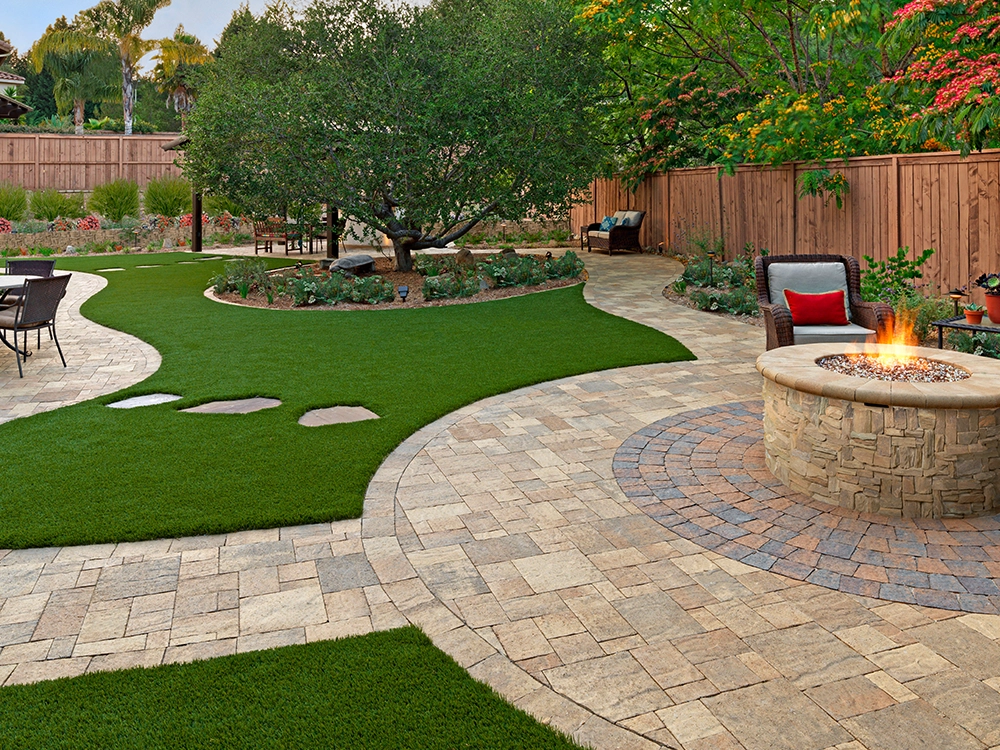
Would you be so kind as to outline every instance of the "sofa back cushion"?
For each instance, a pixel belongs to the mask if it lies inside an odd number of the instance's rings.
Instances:
[[[845,314],[850,321],[849,293],[847,283],[846,269],[843,263],[835,262],[800,263],[784,263],[776,262],[768,265],[767,269],[769,294],[771,303],[786,306],[784,290],[789,289],[794,291],[813,294],[839,290],[844,291]]]

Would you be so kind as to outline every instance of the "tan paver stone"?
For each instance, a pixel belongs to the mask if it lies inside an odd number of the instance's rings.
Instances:
[[[367,597],[362,589],[352,589],[343,591],[325,594],[324,598],[328,619],[333,622],[363,617],[367,617],[371,614]]]
[[[977,631],[987,637],[995,641],[1000,639],[1000,616],[996,615],[967,614],[957,618],[959,622]]]
[[[364,635],[374,630],[370,616],[308,626],[305,628],[306,640],[310,642],[322,640],[331,640],[360,635]]]
[[[461,627],[437,634],[432,639],[435,645],[450,655],[462,666],[467,669],[489,657],[496,654],[496,650],[487,642],[468,627]]]
[[[702,701],[719,721],[749,750],[819,750],[854,739],[849,734],[786,680],[775,680],[704,699]]]
[[[984,679],[996,676],[996,665],[1000,664],[1000,646],[979,632],[964,625],[959,619],[957,618],[909,630],[908,634],[918,639],[943,657],[977,679]]]
[[[633,657],[626,652],[546,670],[545,675],[553,689],[603,716],[615,721],[662,708],[670,705],[670,701],[659,687]]]
[[[965,730],[940,715],[932,706],[921,700],[914,700],[845,720],[844,725],[870,750],[911,750],[914,737],[924,738],[932,743],[935,750],[981,750],[984,746]]]
[[[664,642],[636,649],[631,652],[661,688],[666,689],[702,680],[704,675],[672,645]]]
[[[163,659],[163,664],[182,663],[236,654],[237,637],[228,638],[171,647],[166,649]]]
[[[86,615],[79,633],[78,643],[92,642],[110,639],[120,638],[124,635],[128,620],[130,609],[127,605],[104,610],[91,609]]]
[[[552,638],[549,642],[562,662],[566,664],[593,659],[607,654],[589,633],[580,633],[574,635]]]
[[[922,643],[919,643],[875,654],[869,657],[873,661],[883,670],[896,680],[902,683],[954,668],[953,664],[936,653]]]
[[[866,674],[865,678],[892,697],[895,700],[900,703],[916,699],[918,696],[911,691],[905,686],[883,671],[879,671]]]
[[[513,560],[514,565],[534,592],[540,593],[593,583],[604,580],[603,574],[578,550],[568,550]]]
[[[740,657],[732,656],[701,663],[698,667],[699,671],[720,691],[724,691],[736,689],[761,682],[763,678],[743,662]]]
[[[30,683],[67,677],[73,677],[83,674],[86,670],[91,660],[88,656],[81,658],[68,658],[36,662],[23,662],[16,667],[6,681],[5,686]]]
[[[712,713],[702,702],[696,700],[682,704],[662,709],[657,714],[671,734],[684,744],[725,732],[725,729]]]
[[[806,688],[875,671],[874,665],[815,624],[808,624],[769,633],[749,636],[744,641],[780,671],[799,688]]]
[[[502,623],[494,626],[493,631],[502,645],[507,656],[513,661],[517,661],[547,654],[553,652],[553,648],[532,620],[521,620],[516,622]]]
[[[291,628],[289,629],[246,635],[242,635],[237,638],[236,651],[240,653],[276,648],[289,645],[304,644],[306,640],[305,628]]]
[[[487,658],[468,669],[471,676],[489,685],[505,697],[508,701],[515,702],[539,688],[540,683],[499,653]]]
[[[942,714],[968,731],[988,746],[1000,744],[1000,694],[968,675],[957,670],[950,670],[925,677],[908,683],[908,687]]]
[[[897,647],[897,643],[869,625],[864,625],[837,631],[833,634],[839,639],[859,653],[867,655],[884,651]]]
[[[890,696],[864,677],[855,677],[849,679],[823,685],[807,690],[806,695],[835,719],[839,720],[867,712],[884,708],[897,702]]]
[[[117,653],[95,656],[90,662],[86,672],[113,671],[143,667],[147,668],[157,666],[162,663],[165,649],[162,648]]]
[[[267,632],[317,624],[328,620],[322,594],[318,582],[310,586],[276,593],[250,597],[241,600],[239,611],[240,635]]]
[[[93,642],[82,642],[78,640],[72,654],[74,657],[103,655],[145,650],[147,637],[143,634],[133,636]]]
[[[565,599],[567,605],[585,626],[590,634],[598,641],[602,641],[629,636],[635,634],[634,629],[602,595],[594,593],[589,595]]]
[[[40,661],[46,659],[52,644],[52,640],[43,640],[5,646],[0,652],[0,665],[15,665],[22,662]]]
[[[573,738],[576,742],[585,746],[598,747],[611,747],[623,750],[659,750],[660,745],[623,728],[602,719],[596,716],[592,716],[586,720],[580,728],[573,734]]]

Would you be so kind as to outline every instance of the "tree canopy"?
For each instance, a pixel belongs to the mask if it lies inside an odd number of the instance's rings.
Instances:
[[[574,28],[571,8],[559,0],[440,0],[427,7],[389,6],[375,0],[315,0],[300,16],[277,4],[251,23],[241,15],[238,28],[223,35],[216,62],[202,85],[198,108],[190,116],[185,171],[195,184],[270,214],[292,201],[331,202],[348,216],[386,234],[393,242],[399,268],[409,268],[412,250],[447,246],[485,218],[557,213],[588,184],[599,156],[589,114],[601,83],[600,51]]]
[[[997,32],[1000,4],[994,0],[829,0],[822,2],[782,0],[579,0],[579,17],[596,40],[605,39],[605,61],[613,73],[607,93],[607,132],[612,139],[608,171],[624,170],[634,183],[653,170],[694,164],[719,163],[730,169],[743,162],[773,164],[802,160],[823,164],[856,155],[997,145]],[[828,172],[825,178],[806,186],[807,191],[843,189],[836,175]]]

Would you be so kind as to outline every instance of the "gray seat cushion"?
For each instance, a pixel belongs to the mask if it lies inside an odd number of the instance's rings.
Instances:
[[[818,343],[876,343],[876,332],[852,323],[847,325],[825,326],[793,326],[794,345]]]
[[[600,238],[607,239],[611,233],[607,231],[603,231],[596,230],[588,232],[588,235],[592,238]]]
[[[845,308],[847,319],[851,321],[851,315],[845,265],[837,262],[797,263],[784,263],[776,262],[767,265],[768,285],[771,303],[787,307],[784,291],[788,289],[803,293],[822,293],[837,290],[843,290],[845,294]]]

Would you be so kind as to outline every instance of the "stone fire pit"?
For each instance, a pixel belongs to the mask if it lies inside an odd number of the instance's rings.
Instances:
[[[950,365],[971,373],[968,378],[954,382],[897,382],[850,376],[819,367],[817,361],[849,351],[842,344],[816,344],[776,348],[758,357],[757,368],[764,377],[764,429],[767,466],[776,477],[792,489],[833,504],[858,511],[916,518],[970,517],[1000,512],[1000,361],[951,351],[884,345],[869,347],[873,351],[890,350]]]

